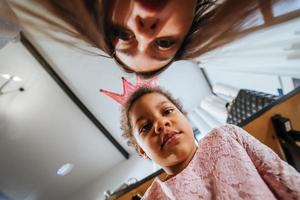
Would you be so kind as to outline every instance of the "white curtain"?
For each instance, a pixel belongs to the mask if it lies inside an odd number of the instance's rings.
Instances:
[[[275,75],[285,76],[300,77],[300,18],[294,19],[279,25],[253,33],[241,39],[227,45],[210,52],[198,58],[199,64],[200,67],[205,68],[222,70],[240,72],[245,72]]]

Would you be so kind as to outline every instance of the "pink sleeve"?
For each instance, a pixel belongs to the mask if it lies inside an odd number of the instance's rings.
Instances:
[[[229,125],[230,129],[231,129],[233,134],[231,134],[244,148],[254,164],[263,179],[276,196],[282,199],[300,199],[300,175],[294,168],[284,161],[279,158],[279,156],[268,147],[260,142],[255,138],[249,134],[244,130],[236,126]]]

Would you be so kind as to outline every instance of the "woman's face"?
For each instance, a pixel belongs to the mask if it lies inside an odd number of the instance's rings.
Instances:
[[[196,4],[196,0],[140,0],[112,0],[109,19],[112,26],[112,40],[115,50],[117,58],[134,72],[148,72],[157,70],[168,64],[172,60],[184,39],[190,27],[193,20]]]
[[[158,93],[151,93],[143,96],[138,101],[134,103],[129,113],[130,121],[132,128],[134,137],[135,137],[140,149],[140,153],[146,155],[162,167],[171,167],[183,162],[190,157],[196,149],[196,145],[194,141],[193,130],[184,114],[181,113],[173,103],[169,101],[166,97]]]

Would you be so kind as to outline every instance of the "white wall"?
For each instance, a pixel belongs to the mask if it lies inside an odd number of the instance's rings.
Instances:
[[[170,66],[167,70],[158,77],[159,84],[165,88],[170,91],[173,96],[180,99],[183,105],[185,110],[188,112],[192,111],[194,108],[198,106],[202,99],[211,94],[211,91],[207,82],[202,72],[195,63],[187,61],[177,61]]]
[[[281,86],[278,76],[272,75],[259,74],[249,73],[237,72],[222,70],[210,69],[206,69],[207,74],[212,84],[213,85],[217,83],[222,83],[226,84],[242,89],[248,89],[260,91],[267,93],[274,94],[278,95],[277,89],[282,87]]]
[[[259,91],[271,94],[278,95],[278,89],[283,89],[283,93],[286,94],[294,89],[293,80],[292,82],[292,77],[286,76],[280,76],[267,74],[251,73],[240,72],[228,71],[220,69],[221,70],[213,69],[205,69],[209,79],[212,84],[213,85],[217,83],[222,83],[226,84],[242,89],[247,89]]]

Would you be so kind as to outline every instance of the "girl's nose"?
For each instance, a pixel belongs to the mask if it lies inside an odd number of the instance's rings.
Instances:
[[[163,119],[158,120],[155,128],[155,132],[158,134],[160,134],[166,130],[166,128],[169,128],[171,124],[169,120],[165,118]]]
[[[143,18],[139,16],[137,16],[136,19],[136,26],[139,33],[140,34],[141,34],[145,37],[151,37],[156,31],[158,27],[159,19],[154,17],[147,17]]]

